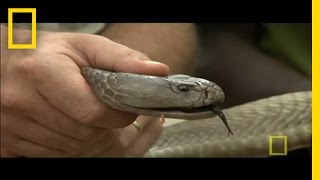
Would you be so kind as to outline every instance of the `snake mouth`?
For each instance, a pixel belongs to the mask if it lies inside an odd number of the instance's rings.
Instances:
[[[187,114],[207,113],[209,113],[216,114],[222,121],[227,128],[228,130],[228,134],[231,135],[229,134],[233,135],[233,133],[231,129],[228,124],[227,120],[223,112],[218,106],[214,104],[210,104],[210,105],[200,107],[192,108],[156,108],[152,110],[157,111],[159,111],[163,113],[164,114],[172,112],[176,112],[179,111],[180,113]]]
[[[192,108],[184,107],[165,108],[152,108],[153,110],[157,111],[168,112],[172,112],[170,111],[174,112],[179,111],[184,113],[188,113],[192,114],[193,113],[208,112],[212,112],[212,107],[217,105],[206,105],[208,106],[196,107]]]

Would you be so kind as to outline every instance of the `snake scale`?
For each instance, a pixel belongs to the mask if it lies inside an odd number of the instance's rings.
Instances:
[[[162,115],[167,118],[181,119],[181,122],[165,127],[162,134],[145,155],[145,157],[266,157],[270,155],[270,136],[285,136],[287,139],[287,149],[288,151],[311,146],[311,91],[305,91],[289,93],[266,98],[247,103],[221,111],[217,106],[225,100],[225,95],[222,89],[216,83],[203,79],[181,74],[164,77],[118,72],[113,72],[87,67],[82,69],[82,74],[86,79],[99,99],[111,107],[123,111],[132,112],[141,115],[145,115],[159,117]],[[284,151],[284,141],[277,141],[275,139],[271,142],[273,151]]]

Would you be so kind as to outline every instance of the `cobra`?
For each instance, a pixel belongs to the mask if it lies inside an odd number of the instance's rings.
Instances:
[[[181,74],[164,77],[118,72],[114,72],[86,67],[81,70],[82,74],[86,79],[99,99],[111,107],[118,110],[151,116],[182,119],[181,123],[165,128],[163,133],[159,139],[146,155],[154,157],[181,156],[201,157],[216,156],[264,156],[268,155],[268,134],[289,134],[296,139],[290,138],[289,150],[308,146],[311,142],[311,101],[310,92],[290,93],[281,97],[275,97],[242,105],[225,110],[227,118],[217,106],[224,101],[225,95],[220,86],[213,82],[204,79]],[[292,113],[296,113],[297,109],[292,109],[292,105],[297,105],[296,98],[297,94],[303,97],[303,101],[299,108],[306,112],[302,115],[292,118]],[[217,117],[221,118],[228,130],[232,135],[231,127],[236,132],[234,136],[223,137],[220,124],[216,124]],[[278,117],[272,115],[273,112],[281,112],[281,110],[286,110],[286,115]],[[270,106],[280,109],[270,110]],[[232,144],[238,146],[238,148],[231,148]],[[231,128],[229,126],[226,120],[228,118]],[[300,133],[300,136],[295,136],[296,133]],[[284,126],[279,129],[277,126]]]

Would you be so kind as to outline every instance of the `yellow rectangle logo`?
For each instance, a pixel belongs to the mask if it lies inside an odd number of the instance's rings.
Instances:
[[[35,49],[36,47],[36,8],[9,8],[8,11],[8,48],[11,49]],[[14,44],[13,41],[13,13],[31,13],[32,17],[32,22],[31,27],[32,25],[31,33],[32,37],[31,42],[31,44]]]
[[[275,155],[287,155],[287,136],[269,136],[269,154],[270,156]],[[277,141],[282,140],[283,142],[283,152],[274,152],[274,144],[275,146],[274,140],[279,140]]]

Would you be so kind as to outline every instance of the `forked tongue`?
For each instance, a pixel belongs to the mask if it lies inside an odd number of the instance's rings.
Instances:
[[[217,106],[213,105],[212,107],[212,111],[219,116],[222,121],[227,128],[228,130],[228,137],[230,134],[233,135],[233,133],[230,128],[228,124],[227,120],[224,114],[221,109],[220,110]]]

